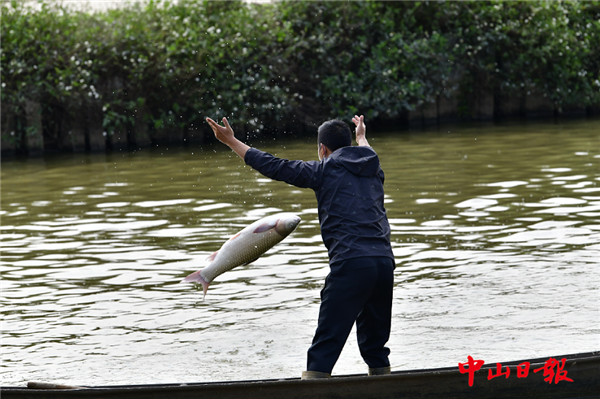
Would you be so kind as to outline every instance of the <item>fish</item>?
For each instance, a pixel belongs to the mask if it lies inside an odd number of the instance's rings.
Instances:
[[[203,288],[204,298],[211,282],[220,275],[236,267],[252,263],[262,255],[293,232],[301,221],[300,217],[292,213],[280,213],[271,215],[256,221],[228,239],[219,250],[207,257],[208,266],[185,277],[181,282],[193,282],[200,283]]]

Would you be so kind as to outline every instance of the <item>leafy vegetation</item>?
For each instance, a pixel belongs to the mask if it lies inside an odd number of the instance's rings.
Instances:
[[[39,104],[45,148],[74,148],[64,136],[79,124],[86,133],[95,122],[109,144],[117,134],[125,135],[129,145],[160,141],[167,137],[186,140],[206,128],[203,118],[227,116],[242,131],[253,133],[299,129],[332,117],[349,119],[356,112],[365,113],[370,120],[400,118],[419,107],[446,98],[459,98],[462,115],[467,117],[475,99],[483,93],[493,94],[495,116],[502,117],[504,102],[536,95],[548,98],[557,113],[573,108],[593,110],[600,108],[600,1],[470,2],[341,2],[287,1],[268,4],[250,4],[239,1],[151,1],[102,12],[86,12],[43,1],[33,6],[17,1],[2,4],[1,34],[2,124],[3,143],[9,143],[18,150],[27,148],[27,136],[35,133],[30,121],[31,103]]]

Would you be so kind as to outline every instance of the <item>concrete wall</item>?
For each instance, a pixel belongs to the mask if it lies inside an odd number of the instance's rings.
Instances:
[[[549,117],[560,114],[586,113],[585,107],[558,111],[550,100],[541,96],[525,96],[521,98],[498,98],[489,93],[484,93],[468,100],[468,104],[460,104],[458,97],[448,98],[440,96],[436,102],[425,104],[408,113],[408,121],[410,125],[415,125],[464,120],[493,120],[503,118],[523,117],[528,118]]]
[[[58,117],[53,114],[43,114],[40,103],[29,99],[19,111],[2,103],[1,134],[2,155],[25,153],[32,155],[39,154],[49,150],[80,152],[87,151],[102,151],[127,148],[143,148],[152,145],[164,146],[195,145],[204,143],[211,135],[207,126],[193,126],[187,129],[173,128],[151,129],[145,119],[143,110],[135,114],[133,124],[118,131],[106,132],[103,128],[103,111],[98,105],[83,105],[79,111],[69,114],[63,113],[61,123],[53,123],[55,130],[50,138],[47,126],[50,118]],[[556,116],[562,113],[586,113],[586,108],[563,110],[557,110],[549,100],[540,96],[525,96],[521,98],[498,98],[489,93],[478,93],[465,100],[458,97],[448,98],[441,96],[434,102],[422,105],[404,115],[405,122],[410,126],[457,121],[480,120],[490,120],[515,117],[535,118]],[[242,126],[239,130],[241,137],[246,135]],[[19,135],[19,126],[23,127]],[[57,132],[56,126],[60,127]]]

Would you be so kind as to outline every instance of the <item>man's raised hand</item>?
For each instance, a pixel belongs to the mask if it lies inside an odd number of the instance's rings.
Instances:
[[[366,138],[366,126],[364,123],[364,117],[362,114],[359,118],[359,116],[355,115],[352,119],[352,120],[356,126],[356,142],[357,142],[359,146],[370,146]]]
[[[219,125],[219,124],[210,118],[207,117],[206,120],[211,127],[214,133],[216,138],[224,144],[229,145],[232,139],[235,138],[233,130],[224,116],[223,120],[224,126]]]
[[[229,123],[225,117],[223,119],[224,126],[219,125],[219,124],[210,118],[207,117],[206,120],[208,122],[214,133],[216,138],[224,144],[228,146],[237,154],[244,160],[246,153],[250,147],[240,141],[235,137],[234,132]]]

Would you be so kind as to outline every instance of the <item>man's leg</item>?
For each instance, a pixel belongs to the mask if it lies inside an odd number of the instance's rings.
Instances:
[[[357,327],[357,338],[362,357],[372,370],[386,370],[390,365],[388,358],[390,351],[385,345],[389,339],[391,327],[391,315],[393,292],[394,262],[391,259],[379,258],[380,266],[374,269],[379,270],[375,287],[365,304],[356,321]]]
[[[339,357],[354,323],[365,302],[375,287],[378,274],[376,268],[369,267],[365,268],[344,270],[343,266],[336,272],[331,272],[326,279],[325,286],[321,292],[321,303],[317,329],[311,346],[308,351],[307,370],[325,373],[330,373]]]

